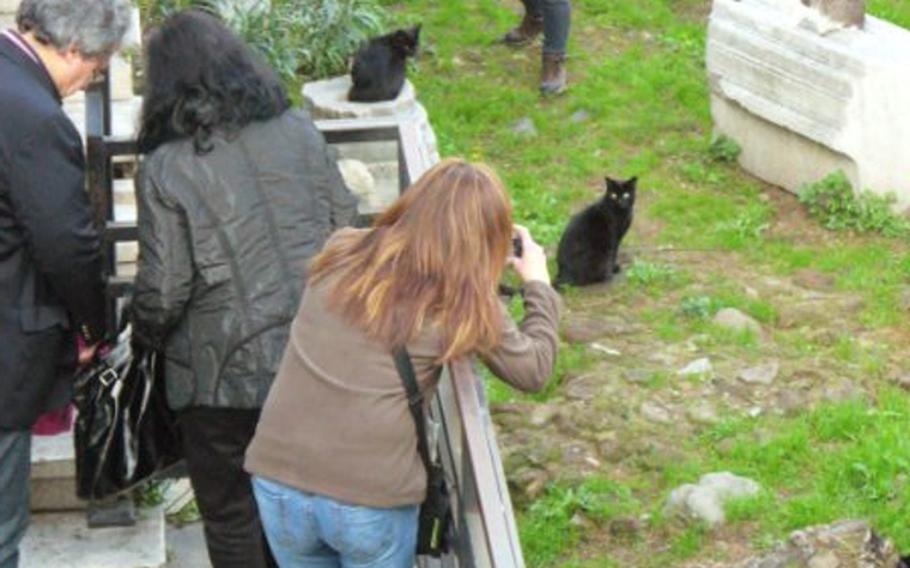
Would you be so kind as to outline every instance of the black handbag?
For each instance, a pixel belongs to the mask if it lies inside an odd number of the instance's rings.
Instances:
[[[409,408],[415,423],[418,441],[418,450],[427,472],[427,488],[425,501],[420,505],[416,553],[420,555],[426,555],[438,558],[449,551],[451,538],[450,532],[453,517],[449,491],[444,469],[438,459],[431,460],[429,453],[426,429],[426,421],[423,410],[423,397],[417,385],[414,370],[407,350],[402,347],[394,351],[395,364],[403,384],[408,394]]]
[[[101,499],[127,491],[177,463],[181,459],[180,438],[174,414],[167,405],[159,357],[156,352],[132,347],[129,325],[119,336],[114,346],[77,374],[74,384],[74,402],[78,412],[74,432],[76,459],[77,495],[83,499]]]

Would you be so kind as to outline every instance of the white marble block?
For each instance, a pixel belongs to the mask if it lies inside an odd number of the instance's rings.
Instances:
[[[791,11],[781,9],[778,0],[714,0],[708,28],[707,65],[711,88],[711,107],[716,133],[728,136],[742,145],[741,166],[758,177],[792,191],[839,169],[844,171],[856,189],[868,189],[878,193],[894,192],[902,209],[910,205],[910,85],[910,31],[867,15],[864,28],[846,27],[822,32],[805,20],[795,20]]]

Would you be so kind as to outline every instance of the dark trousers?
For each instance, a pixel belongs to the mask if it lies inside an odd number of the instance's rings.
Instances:
[[[249,475],[243,469],[244,453],[254,433],[260,410],[196,407],[178,412],[183,439],[187,468],[202,518],[208,551],[213,568],[261,568],[277,566],[273,560],[263,533]]]
[[[19,556],[19,545],[25,533],[29,519],[29,485],[31,434],[30,430],[14,431],[0,431],[0,568],[17,568]]]
[[[522,0],[527,13],[543,19],[544,34],[543,53],[548,54],[561,55],[565,54],[569,35],[571,8],[569,0]]]

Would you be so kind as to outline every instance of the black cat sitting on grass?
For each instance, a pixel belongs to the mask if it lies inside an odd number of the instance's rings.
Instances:
[[[610,281],[620,269],[617,259],[619,244],[631,225],[633,215],[637,178],[633,177],[624,181],[616,180],[606,177],[606,193],[602,198],[571,218],[560,240],[557,256],[558,272],[555,282],[557,288],[562,285],[584,285]]]
[[[419,42],[420,25],[407,29],[397,30],[389,34],[370,39],[368,44],[360,49],[355,56],[351,70],[352,86],[348,94],[348,100],[359,102],[372,102],[394,100],[400,92],[406,76],[406,58],[416,55]]]

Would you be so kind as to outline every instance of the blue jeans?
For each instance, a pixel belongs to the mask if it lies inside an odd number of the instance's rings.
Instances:
[[[19,557],[18,547],[25,533],[29,519],[29,489],[31,432],[27,430],[21,431],[0,431],[0,568],[17,568]]]
[[[544,30],[543,54],[561,55],[565,54],[569,34],[571,9],[569,0],[521,0],[528,14],[537,17],[542,17]]]
[[[323,496],[309,493],[254,475],[253,487],[264,529],[274,557],[282,568],[414,568],[418,510],[417,505],[392,508],[373,508],[348,504]]]

